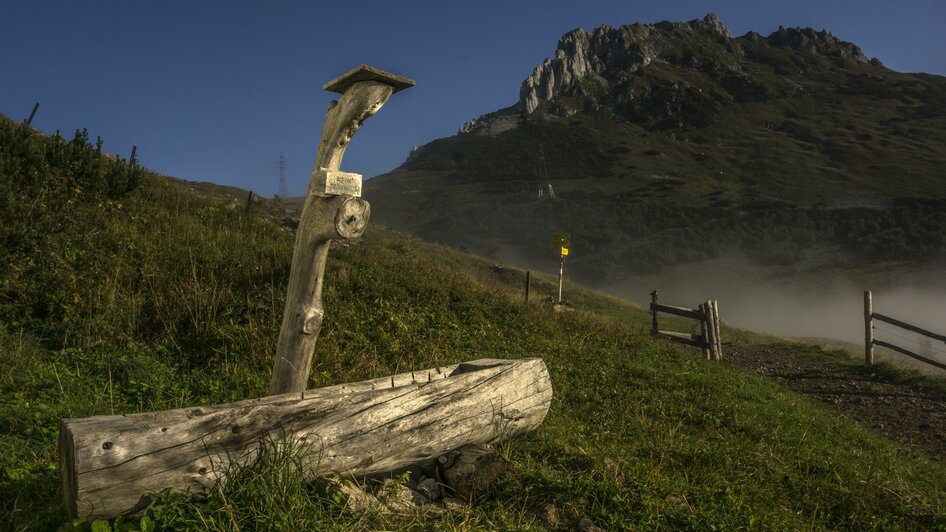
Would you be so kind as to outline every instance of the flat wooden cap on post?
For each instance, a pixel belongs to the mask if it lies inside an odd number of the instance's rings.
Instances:
[[[391,86],[393,90],[392,94],[415,85],[413,80],[384,71],[368,65],[363,64],[356,67],[343,75],[324,84],[322,89],[332,92],[343,94],[355,83],[366,81],[373,81]]]
[[[271,394],[302,392],[306,388],[315,347],[324,314],[321,298],[324,271],[331,239],[356,239],[363,234],[370,216],[370,204],[361,198],[362,175],[340,171],[341,162],[348,144],[366,118],[377,112],[392,94],[414,85],[414,81],[367,65],[361,65],[325,84],[323,89],[343,95],[329,106],[318,147],[316,159],[297,231],[286,301],[278,343],[270,389]]]

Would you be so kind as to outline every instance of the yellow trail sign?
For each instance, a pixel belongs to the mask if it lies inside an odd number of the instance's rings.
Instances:
[[[568,256],[569,253],[569,249],[566,247],[562,247],[561,250],[561,255],[564,256]]]

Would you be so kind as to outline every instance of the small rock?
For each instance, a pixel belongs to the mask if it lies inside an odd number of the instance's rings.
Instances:
[[[442,498],[443,494],[441,486],[435,479],[429,478],[425,478],[417,483],[416,490],[419,493],[432,501],[436,501]]]
[[[468,505],[464,500],[458,498],[452,497],[446,497],[441,501],[444,508],[449,511],[456,512],[462,511],[466,509]]]
[[[419,507],[418,508],[419,511],[429,517],[436,518],[442,517],[447,510],[444,508],[436,504],[426,504]]]
[[[360,512],[380,507],[380,501],[374,496],[366,492],[351,481],[332,477],[328,478],[319,479],[316,484],[317,488],[322,495],[338,502],[340,498],[344,500],[344,509],[353,512]]]
[[[591,520],[586,517],[582,517],[577,524],[576,529],[581,532],[605,532],[603,529],[595,525]]]
[[[678,510],[682,512],[690,510],[689,504],[684,496],[676,495],[670,495],[665,498],[666,503],[670,506],[677,508]]]
[[[484,445],[467,445],[439,458],[442,480],[460,497],[469,498],[473,493],[480,492],[501,481],[513,469],[507,462],[488,446]]]
[[[603,467],[609,478],[620,483],[625,482],[625,475],[617,462],[609,458],[605,457],[603,460]]]
[[[533,513],[542,523],[544,525],[549,528],[557,528],[560,524],[560,516],[559,511],[553,503],[546,503]]]
[[[430,500],[419,493],[404,485],[390,479],[384,481],[379,498],[390,510],[399,511],[412,510],[421,505],[430,504]]]

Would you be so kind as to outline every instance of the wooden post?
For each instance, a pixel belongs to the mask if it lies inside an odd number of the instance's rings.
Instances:
[[[301,392],[306,388],[315,347],[324,314],[321,298],[324,272],[331,240],[336,238],[351,239],[360,237],[365,230],[370,214],[370,205],[360,198],[361,176],[338,172],[348,144],[365,119],[377,112],[393,93],[414,85],[414,81],[367,66],[363,65],[324,85],[324,89],[342,94],[340,99],[331,103],[327,112],[312,176],[297,231],[286,301],[278,342],[270,390],[272,395],[290,392]]]
[[[253,199],[254,193],[250,190],[247,197],[246,204],[244,214],[244,228],[246,228],[249,218],[251,208],[253,203]]]
[[[718,307],[718,300],[711,300],[711,306],[713,319],[714,333],[716,344],[715,352],[716,354],[716,360],[720,360],[723,358],[722,345],[720,330],[720,321]]]
[[[708,302],[700,304],[698,308],[702,316],[700,323],[701,336],[703,345],[702,350],[702,354],[706,360],[710,360],[713,358],[712,327],[711,319],[712,315]]]
[[[26,122],[26,125],[31,125],[31,123],[34,117],[38,110],[39,106],[39,102],[36,102]]]
[[[525,290],[525,303],[528,303],[529,301],[531,285],[531,271],[526,271]]]
[[[563,279],[564,263],[564,259],[565,255],[562,253],[560,260],[559,284],[558,291],[558,303],[562,303],[562,293]]]
[[[652,316],[652,334],[657,335],[659,331],[659,328],[657,312],[655,306],[658,302],[658,290],[656,289],[651,292],[652,300],[651,312]]]
[[[872,295],[870,290],[866,290],[864,293],[864,309],[865,331],[865,363],[868,367],[873,365],[873,344],[874,346],[872,319]]]
[[[709,355],[709,359],[714,360],[719,360],[719,350],[718,331],[716,325],[714,310],[714,305],[712,300],[709,300],[701,306],[705,309],[706,319],[706,326],[707,336],[703,339],[708,345]]]

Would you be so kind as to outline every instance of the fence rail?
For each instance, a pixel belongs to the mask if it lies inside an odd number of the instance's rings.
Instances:
[[[722,359],[722,352],[719,323],[718,305],[715,300],[710,300],[700,305],[698,309],[668,305],[658,303],[658,290],[651,292],[652,300],[650,307],[652,315],[652,335],[699,348],[701,348],[706,359],[718,360]],[[701,326],[701,335],[696,335],[672,331],[660,330],[659,326],[658,313],[665,313],[699,321]]]
[[[874,339],[874,331],[873,320],[881,321],[921,335],[936,340],[946,343],[946,335],[936,333],[885,315],[873,312],[872,297],[871,291],[867,289],[864,293],[865,341],[865,364],[869,366],[873,365],[873,346],[886,348],[939,368],[946,370],[946,364],[885,341]]]

